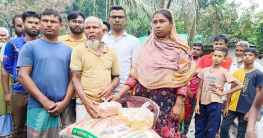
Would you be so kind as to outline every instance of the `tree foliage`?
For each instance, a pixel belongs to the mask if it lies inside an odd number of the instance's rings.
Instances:
[[[256,19],[255,26],[255,34],[252,40],[251,41],[255,42],[256,46],[260,51],[261,49],[262,55],[263,57],[263,11],[259,12],[259,13],[255,15],[255,21]]]
[[[44,8],[48,7],[50,8],[54,8],[63,13],[65,11],[65,7],[66,7],[70,6],[73,1],[74,0],[1,0],[0,3],[0,21],[1,25],[10,29],[10,33],[12,36],[12,27],[11,29],[12,21],[12,17],[17,14],[23,14],[21,13],[27,10],[33,10],[39,12],[41,12]],[[66,17],[66,13],[61,15],[65,18]]]
[[[262,13],[256,13],[255,10],[258,6],[257,4],[253,3],[249,7],[245,8],[241,8],[241,4],[237,4],[233,2],[229,3],[218,3],[217,7],[221,7],[220,8],[216,8],[211,5],[202,5],[203,9],[200,14],[200,17],[198,21],[198,26],[197,31],[198,33],[203,35],[202,41],[206,43],[211,43],[214,36],[218,34],[223,34],[229,37],[230,43],[235,43],[238,41],[243,40],[248,41],[253,44],[258,44],[255,40],[257,36],[256,31],[257,25],[259,21],[260,15],[263,16]],[[215,21],[215,17],[216,19],[216,26],[214,25]],[[214,14],[218,11],[218,15]],[[208,6],[205,8],[203,7]]]
[[[259,6],[251,1],[251,7],[241,8],[241,5],[233,2],[229,3],[225,0],[1,0],[0,3],[0,26],[8,27],[11,31],[11,18],[16,14],[20,14],[26,10],[34,10],[40,12],[45,7],[50,7],[59,10],[62,14],[64,19],[64,23],[66,23],[66,16],[71,11],[80,11],[86,16],[96,16],[104,20],[107,20],[109,16],[109,7],[112,5],[120,5],[125,8],[128,21],[125,28],[127,32],[138,37],[140,36],[147,35],[149,30],[151,30],[151,20],[153,12],[162,7],[168,8],[173,11],[175,19],[174,21],[177,29],[176,28],[177,33],[188,33],[188,42],[190,46],[196,41],[202,42],[208,44],[212,42],[214,36],[218,34],[225,34],[230,38],[230,42],[234,43],[240,40],[245,40],[258,46],[258,48],[263,47],[263,11],[255,13],[255,9]],[[62,33],[65,34],[68,30],[67,26],[65,25]],[[195,35],[202,35],[202,38],[196,39]]]

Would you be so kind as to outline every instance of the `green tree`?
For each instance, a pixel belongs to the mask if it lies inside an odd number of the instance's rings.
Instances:
[[[31,9],[40,12],[45,7],[50,7],[58,10],[62,13],[64,25],[66,22],[66,18],[70,11],[80,11],[86,16],[96,16],[104,20],[107,20],[109,13],[109,7],[112,5],[120,5],[125,8],[128,21],[125,28],[128,33],[133,35],[140,36],[147,35],[148,31],[151,30],[151,21],[153,12],[162,7],[168,8],[173,11],[176,28],[177,33],[188,33],[188,44],[192,45],[196,39],[196,34],[199,34],[203,36],[199,41],[206,43],[211,43],[214,36],[218,34],[225,34],[230,38],[230,42],[234,43],[240,40],[246,40],[258,46],[262,46],[262,23],[263,15],[262,11],[258,13],[254,12],[258,5],[251,0],[252,4],[250,7],[242,8],[240,4],[235,4],[234,2],[228,3],[224,0],[88,0],[22,0],[1,0],[0,3],[0,25],[9,28],[12,35],[11,18],[16,14],[21,14],[23,11]],[[69,30],[66,24],[61,34],[65,34]]]
[[[255,28],[255,34],[254,39],[253,39],[258,50],[260,50],[261,56],[262,58],[263,56],[263,11],[259,12],[259,13],[255,15],[256,19]]]
[[[65,8],[66,7],[70,6],[73,0],[35,0],[1,0],[0,5],[0,23],[2,22],[1,26],[3,26],[9,28],[11,37],[13,32],[12,29],[12,22],[11,20],[14,15],[18,14],[22,14],[23,11],[29,10],[33,10],[39,12],[40,12],[46,7],[53,8],[61,12],[64,12]],[[66,15],[64,14],[62,14],[62,15],[65,20]]]
[[[249,41],[251,43],[255,43],[255,33],[256,25],[258,21],[256,16],[254,15],[258,15],[255,11],[258,5],[254,3],[249,7],[243,8],[241,8],[241,4],[237,4],[233,2],[229,3],[220,3],[224,5],[218,5],[218,7],[223,7],[221,8],[220,9],[220,20],[215,21],[216,14],[215,16],[215,14],[217,9],[212,6],[214,5],[205,5],[201,11],[199,20],[198,22],[197,33],[203,35],[203,40],[201,40],[205,43],[211,43],[213,39],[214,36],[218,34],[223,34],[229,37],[229,42],[233,44],[241,40]]]

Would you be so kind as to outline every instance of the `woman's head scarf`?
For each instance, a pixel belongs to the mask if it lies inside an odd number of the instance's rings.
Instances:
[[[137,54],[136,59],[130,70],[130,75],[137,79],[141,85],[149,89],[168,88],[176,88],[181,87],[187,84],[193,75],[195,68],[195,63],[191,54],[190,49],[186,42],[180,38],[180,37],[176,32],[174,22],[171,28],[170,26],[170,38],[174,41],[169,41],[157,38],[153,31],[139,49]],[[173,20],[174,19],[171,11],[167,9],[163,10],[168,10],[171,14]]]

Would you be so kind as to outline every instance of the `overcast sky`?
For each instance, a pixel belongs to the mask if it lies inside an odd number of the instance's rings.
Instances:
[[[257,12],[261,10],[263,10],[263,0],[227,0],[228,2],[235,1],[237,3],[241,3],[242,5],[240,6],[245,7],[249,7],[251,4],[250,5],[251,1],[255,3],[259,4],[259,6],[256,10]]]

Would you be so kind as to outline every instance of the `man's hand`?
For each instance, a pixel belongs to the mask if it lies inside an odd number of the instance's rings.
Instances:
[[[51,111],[52,110],[57,106],[55,102],[48,99],[40,102],[47,111]]]
[[[118,101],[121,97],[120,98],[119,94],[114,94],[116,95],[112,95],[107,98],[107,101]]]
[[[223,117],[226,118],[228,114],[228,107],[225,107],[222,114]]]
[[[7,105],[10,105],[11,94],[9,93],[7,94],[5,94],[5,101]]]
[[[212,93],[216,94],[220,96],[224,95],[224,93],[218,88],[211,88]]]
[[[181,115],[182,105],[176,104],[175,104],[172,109],[171,111],[170,118],[172,120],[176,120],[180,121],[181,117]]]
[[[244,117],[243,119],[246,121],[248,121],[249,112],[247,112]]]
[[[200,108],[198,103],[195,108],[195,113],[200,115]]]
[[[112,94],[114,87],[111,85],[109,85],[107,86],[100,91],[99,94],[99,99],[102,99],[104,97],[107,99],[111,94],[112,96]]]
[[[55,108],[51,109],[53,110],[48,111],[48,113],[54,116],[56,116],[62,113],[66,107],[67,105],[62,101],[60,102],[54,103],[56,104]]]
[[[92,100],[87,99],[83,102],[82,102],[86,109],[86,110],[92,118],[98,118],[99,114],[99,112],[94,105],[96,105],[100,104]]]

